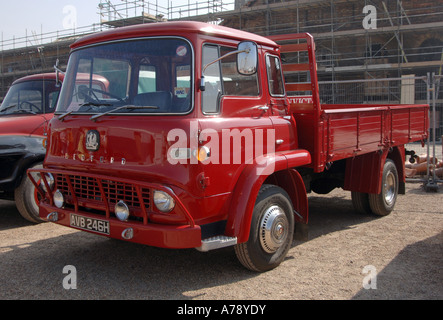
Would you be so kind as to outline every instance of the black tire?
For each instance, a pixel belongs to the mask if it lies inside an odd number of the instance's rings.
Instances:
[[[263,185],[258,194],[253,212],[251,224],[250,235],[248,241],[235,246],[235,250],[238,260],[247,268],[253,271],[264,272],[272,269],[278,266],[285,258],[289,250],[292,243],[294,232],[294,220],[293,207],[288,195],[282,188],[272,185]]]
[[[372,212],[369,202],[369,197],[368,193],[356,192],[352,191],[351,194],[352,203],[354,208],[358,213],[363,214],[371,214]]]
[[[25,172],[20,185],[16,188],[14,196],[17,209],[23,218],[33,223],[40,223],[45,221],[39,217],[39,211],[38,204],[36,200],[35,191],[35,187]],[[40,168],[43,166],[39,163],[30,168]]]
[[[379,216],[385,216],[391,213],[394,208],[398,195],[398,189],[399,185],[398,178],[398,173],[395,165],[393,161],[389,159],[387,159],[384,165],[382,179],[382,185],[380,194],[369,194],[369,202],[372,213]]]

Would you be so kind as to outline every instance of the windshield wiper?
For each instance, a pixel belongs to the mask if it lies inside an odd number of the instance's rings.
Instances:
[[[17,106],[18,105],[13,104],[15,105],[11,105],[6,107],[1,110],[0,111],[2,113],[11,108],[13,108]]]
[[[91,102],[86,102],[88,103],[84,103],[79,106],[79,110],[81,107],[88,106],[94,106],[98,107],[103,106],[112,106],[112,104],[103,103],[103,104]],[[61,122],[67,116],[73,113],[75,111],[73,110],[70,111],[63,114],[59,117],[58,118]]]
[[[92,116],[90,119],[90,120],[94,121],[103,116],[114,112],[117,111],[124,109],[158,109],[158,107],[156,106],[142,106],[128,105],[124,105],[126,106],[121,106],[106,112]]]
[[[37,113],[31,110],[25,109],[20,109],[8,114],[10,115],[14,114],[27,113],[31,114],[36,115]],[[4,113],[5,111],[14,107],[16,107],[16,105],[11,105],[7,107],[6,107],[0,111],[0,113]]]
[[[67,112],[62,115],[58,117],[58,120],[63,121],[64,118],[69,115],[73,113],[74,111],[75,110],[70,110],[72,111]]]
[[[86,106],[93,106],[97,107],[108,106],[113,106],[113,104],[107,103],[101,103],[91,102],[87,102],[82,104],[78,107],[80,108]]]
[[[28,113],[36,115],[37,113],[33,111],[25,109],[19,109],[21,110],[17,110],[16,113]]]

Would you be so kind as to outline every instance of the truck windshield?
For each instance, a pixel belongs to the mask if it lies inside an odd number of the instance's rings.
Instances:
[[[186,40],[179,38],[152,38],[127,41],[119,41],[92,46],[77,50],[71,54],[56,114],[99,114],[103,116],[109,114],[183,114],[189,112],[192,107],[193,52],[191,46]]]
[[[55,81],[33,80],[31,81],[20,82],[11,86],[0,108],[0,116],[15,114],[35,114],[50,113],[54,112],[59,92],[59,88],[56,87]]]

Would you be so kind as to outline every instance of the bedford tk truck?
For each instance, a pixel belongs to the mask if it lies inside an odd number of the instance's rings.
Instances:
[[[20,214],[27,220],[34,223],[46,221],[40,218],[38,205],[39,195],[34,186],[28,178],[26,172],[28,168],[41,168],[45,156],[46,150],[44,143],[46,139],[48,122],[53,116],[60,91],[60,83],[63,78],[63,74],[56,78],[56,73],[46,73],[26,76],[14,81],[8,91],[0,107],[0,199],[13,200]]]
[[[428,105],[323,105],[319,100],[314,43],[310,34],[290,34],[268,38],[230,28],[197,22],[166,22],[113,29],[84,37],[73,44],[55,116],[50,124],[44,168],[30,171],[39,173],[44,183],[35,186],[41,196],[40,217],[58,224],[113,238],[164,248],[196,248],[202,252],[234,245],[237,257],[246,268],[260,272],[276,268],[286,256],[296,232],[305,235],[308,221],[308,192],[326,193],[336,188],[350,190],[357,210],[386,216],[393,210],[398,195],[405,192],[405,143],[423,140],[427,137]],[[99,88],[95,79],[107,82],[106,89]],[[281,58],[283,52],[288,63],[283,66]]]

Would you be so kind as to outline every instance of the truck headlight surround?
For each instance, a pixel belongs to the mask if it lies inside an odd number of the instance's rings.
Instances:
[[[211,153],[210,149],[206,146],[203,146],[198,149],[197,159],[201,162],[203,162],[210,158],[211,154]]]
[[[60,209],[63,208],[65,200],[64,201],[64,197],[60,190],[56,190],[53,195],[53,201],[55,206]]]
[[[129,208],[125,202],[121,200],[115,205],[115,214],[116,216],[119,220],[124,222],[128,220],[130,212],[129,213]]]
[[[162,212],[164,213],[168,213],[172,211],[174,209],[175,205],[175,200],[166,192],[159,190],[154,190],[154,203],[157,209]]]
[[[51,173],[47,172],[49,173],[44,173],[44,177],[46,180],[47,184],[48,184],[51,191],[53,190],[55,185],[55,181],[54,177]],[[46,186],[42,178],[41,183],[41,185],[42,189],[46,192],[48,192],[46,188]]]

